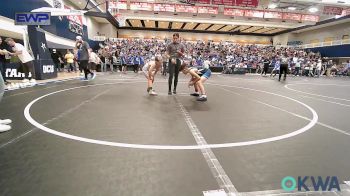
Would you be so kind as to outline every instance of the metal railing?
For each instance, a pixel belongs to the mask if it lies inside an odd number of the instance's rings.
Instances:
[[[350,44],[350,39],[344,39],[342,40],[337,40],[325,42],[321,42],[317,43],[307,44],[299,46],[297,46],[305,49],[310,48],[323,47],[330,46],[334,46],[341,45]]]

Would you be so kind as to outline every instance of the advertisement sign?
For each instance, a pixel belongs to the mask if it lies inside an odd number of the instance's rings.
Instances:
[[[23,12],[21,13],[15,13],[15,25],[50,25],[51,23],[51,13],[47,12]]]
[[[70,15],[72,16],[67,16],[67,18],[68,20],[78,24],[82,26],[83,26],[83,16],[81,15]],[[73,9],[69,7],[67,7],[69,6],[64,6],[66,10],[67,9]]]

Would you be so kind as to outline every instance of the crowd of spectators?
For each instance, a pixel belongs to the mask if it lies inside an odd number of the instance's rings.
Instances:
[[[338,65],[334,62],[325,58],[322,58],[320,54],[298,48],[292,48],[261,45],[245,45],[227,42],[181,41],[185,48],[185,58],[191,66],[202,66],[204,62],[210,62],[210,67],[222,67],[223,73],[235,73],[236,70],[242,70],[249,73],[262,73],[265,59],[269,60],[269,72],[277,65],[283,56],[289,59],[288,63],[289,73],[294,75],[317,76],[324,74],[328,76],[335,75],[348,75],[350,63]],[[165,57],[166,47],[171,40],[147,39],[116,39],[112,40],[107,40],[101,44],[97,51],[91,51],[90,60],[90,64],[92,69],[98,70],[104,72],[108,70],[113,72],[117,68],[126,73],[127,67],[131,67],[136,72],[147,62],[157,55],[163,55],[165,63],[167,60]],[[78,66],[73,66],[69,64],[68,70],[72,71]],[[72,51],[73,54],[78,55],[76,51]]]

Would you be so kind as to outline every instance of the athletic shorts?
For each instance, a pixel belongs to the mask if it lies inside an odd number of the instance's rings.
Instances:
[[[204,73],[203,73],[202,77],[206,77],[204,78],[209,79],[211,75],[212,74],[210,69],[209,69]]]
[[[147,79],[149,79],[148,76],[149,76],[148,71],[146,66],[143,66],[142,69],[142,71]]]

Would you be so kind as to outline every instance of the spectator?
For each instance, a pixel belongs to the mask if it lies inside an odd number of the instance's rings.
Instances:
[[[89,50],[90,52],[89,63],[90,69],[95,70],[96,70],[97,65],[100,63],[100,60],[97,54],[90,48]]]
[[[67,63],[68,69],[67,67],[68,71],[68,72],[72,72],[74,70],[76,73],[76,67],[74,61],[74,56],[70,50],[67,50],[67,53],[64,58],[65,58],[65,59]]]
[[[0,120],[0,132],[5,132],[10,130],[11,128],[11,126],[9,125],[7,125],[13,122],[9,119]],[[2,73],[0,73],[0,102],[2,98],[4,93],[5,87],[5,82],[4,82]],[[0,49],[0,58],[2,58],[6,54],[10,53],[6,50],[2,49]],[[3,66],[2,61],[0,61],[0,66]],[[0,37],[1,41],[3,41],[2,40]],[[1,42],[0,43],[1,45]]]
[[[14,51],[14,53],[8,53],[13,56],[18,56],[22,64],[22,68],[25,75],[25,77],[22,82],[26,84],[33,85],[35,85],[36,84],[34,66],[34,62],[33,64],[34,59],[25,48],[22,44],[18,43],[16,43],[12,38],[8,38],[4,41],[11,47],[12,47],[12,51]],[[31,77],[30,75],[31,73]]]
[[[322,66],[322,61],[320,58],[317,63],[316,70],[317,77],[320,77]]]
[[[51,56],[54,63],[57,71],[60,72],[61,72],[61,64],[60,66],[61,62],[60,63],[61,59],[61,58],[59,54],[56,49],[52,49],[52,51]]]
[[[3,45],[2,39],[0,36],[0,75],[1,73],[5,84],[6,85],[10,84],[9,83],[6,79],[6,69],[7,61],[6,56],[10,55],[9,54],[9,49],[4,43]]]

